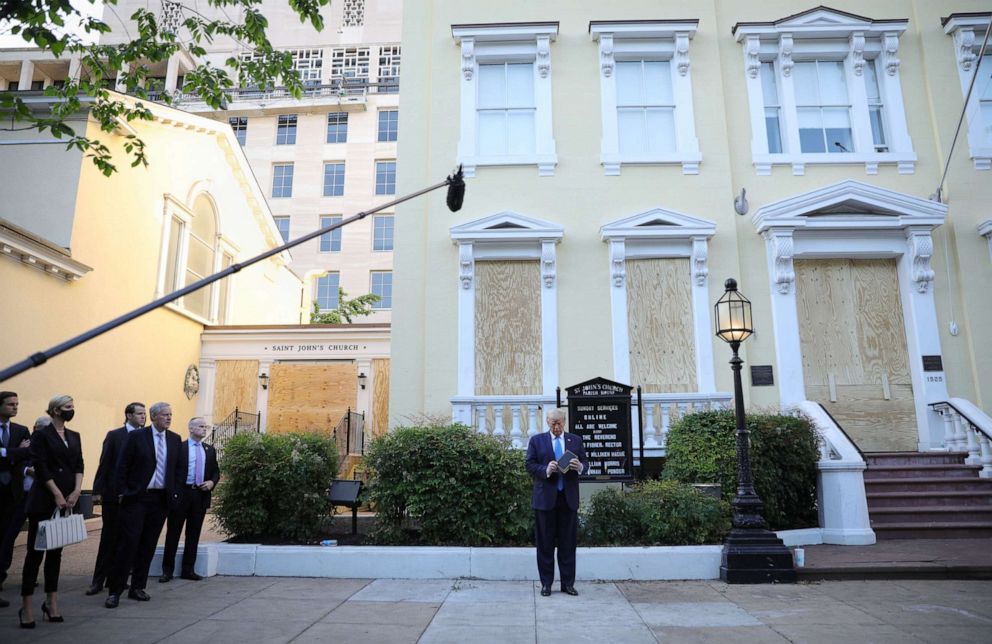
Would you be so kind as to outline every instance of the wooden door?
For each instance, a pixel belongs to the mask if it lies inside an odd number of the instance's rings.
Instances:
[[[806,397],[822,404],[863,451],[915,451],[918,446],[918,434],[906,343],[904,322],[894,259],[795,260],[797,302]]]
[[[259,362],[255,360],[218,360],[216,364],[213,412],[213,423],[218,424],[222,422],[237,408],[239,412],[254,414],[257,410],[257,397]]]
[[[271,365],[268,400],[268,415],[265,428],[268,433],[317,432],[329,435],[349,408],[356,410],[357,394],[357,366],[352,362],[316,362],[312,363],[276,363]]]

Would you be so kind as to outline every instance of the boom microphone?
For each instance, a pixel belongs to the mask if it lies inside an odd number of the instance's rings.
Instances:
[[[459,165],[457,171],[452,175],[447,178],[448,188],[446,202],[448,207],[451,212],[458,212],[462,207],[466,189],[461,165]]]

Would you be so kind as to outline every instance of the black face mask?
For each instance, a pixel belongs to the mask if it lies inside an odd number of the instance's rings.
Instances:
[[[72,420],[74,416],[74,410],[59,410],[59,414],[63,421],[68,422]]]

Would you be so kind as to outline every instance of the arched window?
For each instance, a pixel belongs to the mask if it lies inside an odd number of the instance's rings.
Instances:
[[[217,237],[217,226],[215,213],[209,198],[201,194],[193,202],[193,213],[188,244],[188,252],[185,265],[185,284],[190,284],[207,276],[214,272]],[[207,287],[183,297],[185,309],[206,319],[211,319],[210,305],[213,288]]]

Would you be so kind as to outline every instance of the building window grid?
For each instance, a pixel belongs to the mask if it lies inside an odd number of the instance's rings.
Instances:
[[[229,123],[235,135],[238,142],[241,146],[245,146],[247,133],[248,121],[248,117],[229,117]]]
[[[294,164],[277,164],[273,166],[273,175],[272,198],[287,198],[292,197],[292,193],[294,169]]]
[[[348,124],[348,115],[345,111],[344,112],[329,113],[327,117],[327,128],[326,143],[343,143],[347,142]]]
[[[536,104],[533,79],[533,63],[515,63],[506,62],[494,64],[479,64],[478,101],[477,115],[478,121],[478,150],[483,155],[534,154],[536,145],[535,133]]]
[[[378,92],[390,94],[399,92],[401,57],[401,47],[398,45],[380,47],[378,61]]]
[[[377,140],[380,142],[392,142],[397,141],[398,133],[398,110],[380,110],[378,116],[378,136]]]
[[[370,61],[370,47],[352,47],[350,48],[336,48],[332,51],[331,70],[333,80],[338,81],[343,79],[351,81],[359,81],[368,82]]]
[[[371,271],[370,290],[371,293],[380,297],[379,301],[373,304],[374,309],[392,309],[392,271]]]
[[[323,54],[323,49],[294,49],[289,51],[293,58],[292,67],[299,77],[301,82],[307,87],[316,87],[320,85],[322,80]]]
[[[345,164],[342,162],[338,163],[324,163],[323,196],[343,196],[344,192],[345,172]]]
[[[289,241],[290,223],[290,217],[286,216],[280,216],[278,217],[273,217],[274,221],[284,244]]]
[[[330,232],[322,234],[319,239],[319,252],[341,252],[341,227]],[[319,225],[321,229],[342,222],[342,216],[338,215],[332,215],[330,216],[321,216]]]
[[[291,114],[287,115],[278,115],[276,145],[294,145],[296,141],[297,125],[298,119],[296,114]]]
[[[793,69],[800,148],[803,153],[848,153],[854,151],[851,117],[851,106],[843,61],[814,60],[803,62],[796,62]]]
[[[396,161],[376,161],[375,182],[376,180],[375,191],[375,195],[392,195],[396,193]]]
[[[865,62],[864,73],[867,101],[874,148],[876,152],[888,152],[886,141],[884,119],[884,108],[877,67],[877,59]]]
[[[763,62],[760,69],[762,89],[764,101],[764,119],[769,153],[782,153],[781,118],[781,106],[774,66],[772,62]]]
[[[373,251],[392,251],[394,244],[394,215],[380,215],[373,218]]]
[[[620,154],[658,154],[675,152],[677,148],[675,121],[675,101],[672,88],[670,61],[633,60],[616,62],[617,84],[617,104]]]
[[[339,293],[340,275],[336,272],[330,272],[326,274],[318,277],[316,281],[316,299],[319,309],[323,311],[332,310],[336,310],[339,305]]]

